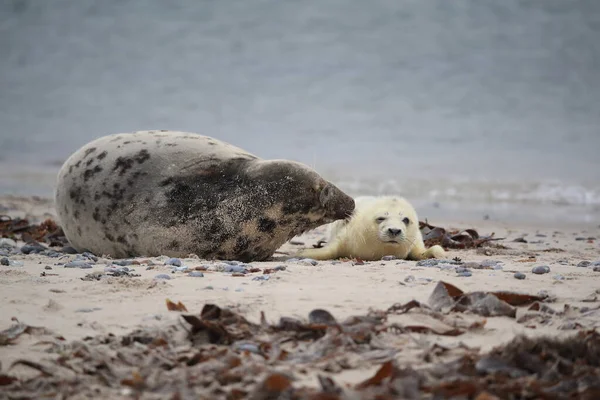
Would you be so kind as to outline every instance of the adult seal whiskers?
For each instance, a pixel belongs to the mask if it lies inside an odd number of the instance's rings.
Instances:
[[[306,165],[289,160],[264,160],[228,143],[206,136],[185,132],[163,131],[141,131],[101,137],[83,146],[67,159],[58,174],[55,201],[58,218],[68,240],[75,249],[118,258],[165,255],[173,257],[183,257],[193,254],[206,259],[237,260],[247,262],[269,259],[280,246],[293,237],[318,226],[348,217],[354,209],[354,200]]]

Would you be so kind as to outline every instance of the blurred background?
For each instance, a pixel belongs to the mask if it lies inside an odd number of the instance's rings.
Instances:
[[[552,221],[556,223],[600,223],[600,1],[529,0],[314,0],[294,1],[272,0],[101,0],[1,0],[0,5],[0,194],[52,196],[55,176],[65,158],[88,141],[107,134],[150,129],[184,130],[216,137],[265,158],[287,158],[307,163],[351,195],[401,193],[414,203],[422,217],[447,219],[494,219],[510,221]]]

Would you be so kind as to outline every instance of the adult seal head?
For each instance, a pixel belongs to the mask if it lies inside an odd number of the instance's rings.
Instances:
[[[300,163],[286,160],[263,160],[237,147],[213,138],[192,133],[167,131],[141,131],[133,133],[109,135],[95,140],[82,147],[67,159],[59,172],[55,196],[57,214],[67,239],[75,249],[118,258],[165,255],[175,257],[185,257],[191,254],[207,259],[237,260],[246,262],[266,260],[283,244],[293,237],[318,226],[348,217],[354,209],[354,200],[310,168]]]

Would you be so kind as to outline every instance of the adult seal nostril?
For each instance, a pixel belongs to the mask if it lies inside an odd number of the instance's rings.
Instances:
[[[192,133],[155,130],[105,136],[88,143],[68,158],[59,172],[55,196],[57,214],[66,236],[74,248],[117,258],[166,255],[173,257],[187,257],[190,253],[206,259],[237,260],[247,262],[267,259],[289,239],[311,229],[344,217],[354,209],[354,200],[306,165],[288,160],[264,160],[237,147],[210,137]]]

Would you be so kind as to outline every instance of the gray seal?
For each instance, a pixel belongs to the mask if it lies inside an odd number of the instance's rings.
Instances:
[[[83,146],[67,159],[59,172],[55,194],[57,216],[67,238],[74,249],[117,258],[166,255],[173,257],[185,257],[191,254],[207,259],[237,260],[245,262],[267,260],[284,243],[295,236],[324,224],[349,217],[354,209],[354,200],[306,165],[288,160],[264,160],[237,147],[214,138],[192,133],[159,130],[117,134],[101,137]]]

